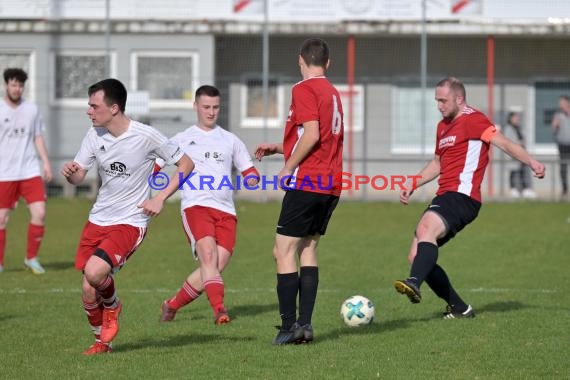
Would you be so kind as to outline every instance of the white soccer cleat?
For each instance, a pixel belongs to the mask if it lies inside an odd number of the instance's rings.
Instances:
[[[45,269],[41,266],[37,258],[33,258],[31,259],[25,259],[24,264],[27,269],[31,270],[33,274],[39,275],[45,273]]]

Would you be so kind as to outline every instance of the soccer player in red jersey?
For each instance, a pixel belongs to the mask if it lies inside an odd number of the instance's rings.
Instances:
[[[37,105],[23,98],[25,83],[28,77],[27,73],[19,68],[7,68],[3,73],[6,89],[6,95],[0,101],[0,273],[3,269],[6,240],[6,228],[10,213],[20,197],[24,197],[30,212],[30,222],[28,226],[27,241],[27,251],[24,266],[35,274],[42,274],[46,271],[40,264],[37,257],[41,241],[44,235],[44,222],[46,210],[46,193],[41,174],[38,155],[42,162],[44,179],[49,182],[53,178],[44,138],[44,124]]]
[[[150,217],[158,215],[162,210],[165,200],[177,190],[180,176],[187,177],[194,167],[192,160],[175,144],[171,142],[155,128],[130,119],[124,114],[127,97],[127,92],[123,84],[115,79],[105,79],[90,86],[88,91],[89,99],[87,113],[94,127],[89,129],[74,160],[65,164],[61,172],[68,182],[74,185],[82,183],[88,171],[96,165],[102,184],[82,234],[76,256],[75,267],[83,272],[82,285],[82,296],[84,308],[96,342],[83,353],[89,355],[111,352],[111,343],[119,330],[119,317],[123,306],[117,295],[113,275],[119,271],[143,241]],[[177,164],[177,172],[173,174],[167,186],[151,198],[150,178],[157,156],[169,164]]]
[[[408,257],[411,267],[410,275],[407,279],[395,281],[395,287],[398,292],[407,295],[412,303],[419,303],[421,299],[420,285],[425,281],[438,297],[446,301],[447,306],[443,316],[447,319],[462,317],[472,318],[476,315],[471,305],[466,304],[453,288],[445,271],[437,262],[439,248],[475,219],[481,207],[481,185],[489,159],[489,152],[491,145],[496,146],[512,157],[529,166],[537,178],[543,178],[545,174],[545,166],[536,160],[520,145],[508,139],[498,131],[483,113],[467,105],[465,88],[462,82],[451,76],[440,81],[436,86],[435,99],[443,118],[437,126],[436,146],[434,158],[419,172],[420,178],[417,183],[417,188],[439,176],[439,189],[418,223]],[[415,189],[411,183],[407,183],[406,188],[400,192],[400,202],[406,205]]]
[[[277,225],[273,255],[276,261],[277,277],[277,291],[281,321],[280,331],[272,343],[278,345],[314,340],[311,319],[316,299],[318,283],[317,247],[321,236],[325,234],[328,223],[339,200],[341,190],[342,156],[344,131],[341,99],[338,92],[324,75],[330,64],[328,46],[325,41],[316,38],[307,40],[301,46],[298,62],[303,79],[292,87],[291,103],[282,143],[257,145],[255,157],[260,160],[265,156],[280,153],[284,155],[285,163],[278,175],[279,185],[286,191]],[[300,270],[298,270],[295,256],[299,256]],[[299,299],[299,314],[297,319],[297,295]]]

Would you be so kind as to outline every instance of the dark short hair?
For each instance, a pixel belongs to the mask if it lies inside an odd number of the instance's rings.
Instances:
[[[19,68],[8,68],[4,70],[3,75],[5,83],[8,83],[10,80],[14,79],[19,82],[24,83],[25,83],[28,78],[27,74],[23,69]]]
[[[437,83],[436,87],[442,87],[449,86],[452,91],[453,92],[462,96],[465,101],[466,101],[466,91],[464,85],[459,79],[455,77],[450,76],[441,80]]]
[[[301,46],[299,54],[308,66],[318,66],[326,69],[327,62],[329,61],[329,48],[327,44],[324,40],[317,38],[312,38],[304,41]]]
[[[560,98],[561,99],[568,101],[570,101],[570,97],[566,95],[561,95]]]
[[[88,89],[88,95],[90,96],[94,93],[99,91],[103,91],[104,95],[104,99],[105,103],[109,106],[116,104],[118,105],[120,110],[124,113],[126,105],[127,97],[127,91],[124,85],[117,79],[109,78],[100,81],[92,85]]]
[[[219,97],[220,95],[220,91],[216,87],[209,85],[203,85],[198,88],[195,93],[195,100],[196,100],[201,96],[203,95],[211,97]]]

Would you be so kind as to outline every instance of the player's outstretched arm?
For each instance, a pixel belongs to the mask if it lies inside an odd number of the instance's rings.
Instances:
[[[440,163],[440,157],[436,154],[433,159],[427,163],[424,167],[416,176],[412,176],[405,184],[405,188],[400,191],[400,202],[405,205],[409,204],[409,199],[415,190],[426,183],[430,182],[438,176],[439,176],[441,168]]]
[[[83,182],[87,172],[87,170],[81,168],[77,162],[72,161],[66,162],[61,170],[61,173],[66,179],[70,184],[77,185]]]
[[[159,192],[153,197],[141,203],[138,207],[143,209],[143,213],[150,216],[158,216],[162,210],[164,203],[180,186],[180,180],[186,178],[194,169],[194,163],[188,155],[184,154],[176,164],[178,170],[173,173],[169,181],[168,186]]]
[[[498,130],[491,139],[491,143],[513,158],[521,162],[530,167],[533,172],[535,177],[539,178],[543,178],[545,174],[545,166],[541,163],[532,157],[523,147],[507,138],[501,133]]]
[[[267,156],[275,154],[283,154],[283,144],[281,143],[262,143],[257,146],[255,150],[254,155],[257,160],[261,161],[264,156]]]

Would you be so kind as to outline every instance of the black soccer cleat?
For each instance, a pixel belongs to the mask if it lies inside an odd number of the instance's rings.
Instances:
[[[313,329],[311,324],[306,324],[302,326],[301,327],[303,331],[303,335],[302,337],[298,339],[296,343],[300,344],[313,342],[312,341],[314,340],[314,336]]]
[[[300,326],[296,321],[289,329],[284,329],[277,326],[279,331],[272,343],[274,345],[281,345],[297,343],[301,338],[304,338],[304,328]]]
[[[443,318],[446,319],[450,319],[471,318],[475,318],[475,313],[473,308],[472,308],[470,304],[465,311],[461,312],[454,310],[452,306],[448,305],[447,304],[446,309],[446,310],[443,314]]]
[[[404,280],[397,280],[394,284],[395,289],[400,293],[406,295],[409,299],[411,303],[421,303],[421,293],[419,289],[415,283],[409,279]]]

